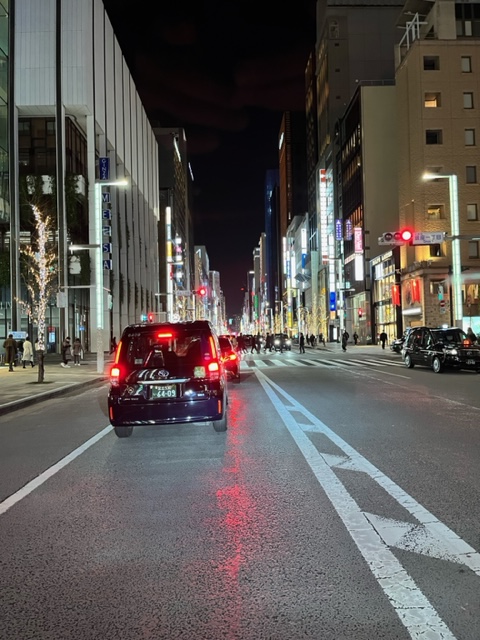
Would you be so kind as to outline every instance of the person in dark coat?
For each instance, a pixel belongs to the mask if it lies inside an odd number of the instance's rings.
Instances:
[[[299,352],[301,353],[305,353],[305,338],[303,333],[300,333],[299,340]]]
[[[385,345],[387,341],[388,337],[386,332],[384,331],[383,330],[379,337],[381,343],[382,349],[385,349]]]
[[[347,350],[347,345],[349,337],[350,337],[348,332],[345,330],[344,329],[341,340],[342,350],[345,351]]]
[[[4,340],[3,346],[5,350],[5,363],[9,365],[9,371],[14,371],[13,366],[14,365],[17,351],[17,344],[13,337],[13,333],[10,333],[5,341]]]

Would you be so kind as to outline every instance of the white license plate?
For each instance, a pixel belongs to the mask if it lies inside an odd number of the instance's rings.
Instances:
[[[151,398],[155,399],[166,398],[175,398],[177,394],[176,393],[176,385],[151,385]]]
[[[467,365],[475,365],[475,360],[471,359],[468,359],[466,362]]]

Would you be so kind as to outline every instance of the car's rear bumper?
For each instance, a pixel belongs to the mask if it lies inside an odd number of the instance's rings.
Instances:
[[[168,424],[212,421],[222,419],[225,409],[225,399],[224,394],[219,394],[209,398],[189,401],[178,400],[172,401],[166,400],[151,402],[135,402],[110,395],[108,399],[109,415],[110,421],[113,426]]]

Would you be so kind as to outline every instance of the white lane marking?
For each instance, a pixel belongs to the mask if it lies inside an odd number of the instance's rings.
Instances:
[[[454,636],[429,601],[394,555],[366,515],[348,492],[322,456],[282,402],[277,393],[281,395],[314,424],[323,426],[323,433],[344,450],[356,465],[368,471],[370,475],[417,518],[435,529],[438,537],[444,538],[446,532],[452,537],[459,538],[412,498],[385,476],[279,386],[258,370],[256,375],[265,392],[280,416],[326,494],[403,624],[413,638],[436,638],[444,640],[455,640]]]
[[[16,492],[4,500],[0,504],[0,516],[9,509],[36,489],[98,441],[112,431],[112,427],[109,425],[65,457],[53,465],[38,476],[29,482]]]

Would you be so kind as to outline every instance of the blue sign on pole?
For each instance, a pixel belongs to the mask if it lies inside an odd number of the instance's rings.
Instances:
[[[110,159],[107,157],[100,157],[99,160],[99,176],[100,180],[108,180],[110,177]]]
[[[107,259],[103,260],[103,269],[106,270],[112,270],[113,265],[113,261],[110,259]]]
[[[102,249],[104,253],[111,253],[112,249],[112,243],[103,243],[102,245]]]
[[[330,297],[329,310],[332,311],[336,311],[336,292],[330,292]]]
[[[110,209],[106,209],[102,210],[102,218],[105,220],[111,220],[112,216],[111,211]]]

